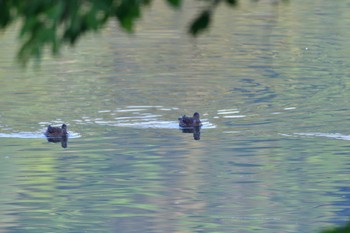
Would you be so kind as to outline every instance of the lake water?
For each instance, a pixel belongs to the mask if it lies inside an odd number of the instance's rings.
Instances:
[[[127,35],[112,22],[98,34],[89,34],[81,40],[75,48],[65,48],[59,58],[44,56],[39,69],[22,69],[13,61],[18,47],[16,26],[1,34],[0,55],[0,220],[0,232],[219,232],[260,233],[281,232],[317,232],[324,227],[346,223],[350,214],[350,102],[350,80],[349,76],[350,34],[349,1],[305,1],[298,0],[282,3],[241,1],[240,6],[234,9],[219,6],[211,29],[196,40],[186,34],[186,26],[198,10],[187,2],[180,11],[174,11],[162,2],[156,2],[146,10],[133,35]],[[185,114],[192,115],[194,111],[199,111],[204,124],[200,131],[200,140],[194,140],[194,133],[184,133],[178,129],[177,118]],[[43,134],[48,124],[59,125],[66,122],[70,134],[67,148],[62,148],[61,143],[48,143]]]

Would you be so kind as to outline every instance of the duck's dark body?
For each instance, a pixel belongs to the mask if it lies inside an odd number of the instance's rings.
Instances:
[[[202,126],[202,124],[199,118],[199,113],[195,112],[193,116],[194,117],[188,117],[185,115],[179,118],[178,117],[179,122],[179,126],[184,128],[185,127],[198,127]]]
[[[68,133],[67,132],[67,127],[64,123],[61,128],[59,127],[51,127],[53,126],[49,125],[46,132],[45,133],[46,136],[49,137],[66,137]]]

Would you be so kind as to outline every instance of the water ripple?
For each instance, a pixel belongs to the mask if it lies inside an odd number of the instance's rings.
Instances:
[[[24,132],[16,132],[4,133],[0,133],[0,138],[18,138],[29,139],[46,138],[43,132],[44,131],[32,132],[28,132],[22,131]],[[69,132],[68,135],[69,138],[78,138],[82,136],[78,133],[74,132]]]
[[[127,106],[124,108],[119,108],[115,110],[102,110],[98,112],[105,115],[101,117],[93,119],[89,119],[89,121],[93,121],[95,124],[121,127],[142,128],[165,129],[179,129],[178,121],[170,120],[164,120],[165,116],[162,114],[165,112],[174,111],[178,111],[177,107],[150,106],[140,106]],[[208,119],[201,119],[203,124],[202,128],[207,129],[212,128],[216,128],[215,124],[210,123]],[[81,120],[76,120],[77,123],[86,123],[88,119],[83,119]]]
[[[142,128],[164,129],[178,129],[179,127],[178,122],[176,121],[164,121],[156,119],[150,120],[140,118],[140,120],[138,121],[131,121],[133,120],[128,121],[122,120],[124,121],[95,121],[95,123],[102,125],[107,125],[121,127]],[[201,127],[205,129],[216,128],[216,126],[207,121],[202,121],[203,126]]]
[[[312,133],[312,132],[310,133],[294,133],[294,135],[304,136],[317,137],[325,137],[335,139],[346,140],[350,140],[350,135],[345,135],[338,133],[322,133],[318,132]]]
[[[219,109],[221,110],[217,110],[217,114],[220,115],[222,115],[222,118],[243,118],[247,116],[245,115],[235,115],[241,112],[237,109]],[[214,117],[217,118],[221,118],[218,116]]]

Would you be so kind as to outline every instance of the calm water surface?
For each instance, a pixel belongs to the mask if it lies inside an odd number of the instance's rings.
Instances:
[[[195,40],[187,36],[185,30],[187,24],[196,11],[193,6],[184,6],[180,12],[174,12],[160,1],[145,12],[133,35],[127,35],[119,30],[117,25],[110,23],[99,35],[88,35],[73,49],[64,49],[60,58],[44,57],[40,69],[21,70],[14,62],[17,47],[15,26],[1,35],[0,54],[0,147],[0,232],[7,232],[267,232],[316,232],[326,226],[346,223],[350,214],[349,161],[350,120],[350,87],[349,56],[350,52],[349,1],[336,2],[323,0],[315,2],[291,1],[285,4],[243,2],[237,9],[218,8],[212,30]],[[184,114],[191,115],[195,110],[201,113],[204,124],[200,132],[200,140],[194,140],[194,133],[184,133],[177,128],[177,117]],[[60,143],[48,143],[43,134],[48,124],[58,125],[67,123],[70,134],[67,148],[62,148]]]

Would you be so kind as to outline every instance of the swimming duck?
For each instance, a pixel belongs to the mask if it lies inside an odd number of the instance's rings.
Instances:
[[[62,124],[61,128],[59,127],[51,127],[53,126],[49,125],[46,132],[45,133],[46,136],[49,137],[66,137],[68,133],[67,132],[67,128],[66,124]]]
[[[193,115],[193,117],[188,117],[185,115],[179,118],[178,117],[179,122],[179,126],[182,127],[198,127],[202,126],[202,124],[200,120],[200,116],[198,112],[195,112]]]

